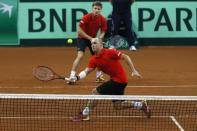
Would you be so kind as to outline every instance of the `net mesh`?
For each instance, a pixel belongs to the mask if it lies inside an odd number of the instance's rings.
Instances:
[[[3,131],[93,131],[91,130],[98,131],[197,131],[197,97],[185,96],[106,96],[76,95],[53,95],[45,94],[47,95],[33,94],[0,94],[0,130]],[[138,101],[147,100],[148,105],[151,109],[151,117],[152,118],[148,119],[142,110],[131,108],[123,110],[116,110],[113,108],[113,104],[112,100],[117,100]],[[71,117],[78,114],[80,112],[86,107],[88,100],[93,100],[98,102],[97,106],[94,109],[91,113],[89,121],[74,122],[70,120]]]

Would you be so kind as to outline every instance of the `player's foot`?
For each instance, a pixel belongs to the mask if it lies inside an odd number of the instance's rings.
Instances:
[[[76,81],[67,81],[66,83],[69,85],[75,85],[76,83]]]
[[[136,51],[137,50],[135,46],[131,46],[129,49],[129,50],[134,51]]]
[[[100,83],[105,82],[105,80],[103,76],[104,75],[100,75],[100,76],[96,78],[96,82]]]
[[[80,113],[70,118],[70,120],[74,122],[85,121],[89,121],[90,119],[89,115],[83,115],[81,111]]]
[[[149,106],[148,105],[146,100],[142,101],[142,108],[141,109],[147,117],[148,118],[152,117],[151,116],[151,110]]]

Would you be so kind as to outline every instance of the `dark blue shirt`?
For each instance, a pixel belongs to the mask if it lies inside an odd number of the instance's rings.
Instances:
[[[111,13],[122,14],[131,13],[131,8],[132,0],[111,0],[113,9],[113,12]]]

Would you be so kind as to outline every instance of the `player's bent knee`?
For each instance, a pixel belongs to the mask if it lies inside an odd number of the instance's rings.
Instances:
[[[92,90],[92,94],[95,95],[99,95],[99,94],[96,88]]]
[[[82,59],[84,55],[81,54],[77,56],[78,59]]]
[[[82,59],[84,55],[84,52],[78,52],[77,57],[78,59]]]

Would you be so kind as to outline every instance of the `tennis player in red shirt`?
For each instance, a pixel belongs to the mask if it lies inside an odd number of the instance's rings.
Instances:
[[[143,78],[135,68],[132,61],[129,56],[117,50],[113,49],[107,49],[103,48],[102,40],[97,38],[93,38],[91,42],[92,42],[92,50],[94,51],[95,55],[90,58],[89,63],[87,68],[80,72],[78,76],[74,77],[76,78],[69,81],[73,81],[78,80],[85,78],[90,72],[97,68],[101,70],[106,74],[110,76],[110,80],[103,83],[92,91],[94,95],[123,95],[124,93],[125,87],[127,86],[128,80],[127,76],[124,69],[120,62],[120,60],[124,60],[127,64],[131,70],[131,74],[132,76],[136,76],[140,78]],[[113,104],[115,109],[121,109],[134,108],[142,110],[147,116],[149,119],[150,115],[150,110],[148,106],[146,101],[140,101],[142,102],[134,101],[127,101],[113,100]],[[89,115],[91,111],[92,111],[96,104],[96,101],[89,101],[87,105],[82,112],[81,111],[78,115],[71,118],[72,121],[76,121],[89,120]]]
[[[102,7],[102,3],[98,1],[95,1],[92,5],[92,12],[85,15],[84,15],[79,24],[78,29],[78,33],[77,50],[77,56],[74,61],[72,67],[70,74],[70,78],[75,77],[77,68],[84,55],[84,54],[86,47],[88,47],[91,54],[94,55],[94,52],[92,51],[91,44],[91,40],[97,36],[97,33],[100,29],[100,33],[98,35],[99,38],[103,39],[105,32],[107,29],[107,23],[105,18],[101,14]],[[102,73],[101,71],[97,71],[96,76],[96,81],[99,82],[104,80],[102,77]]]

